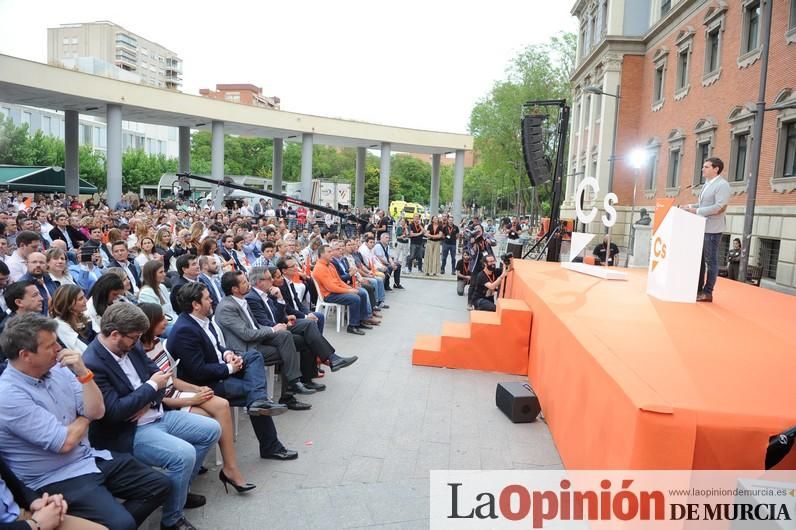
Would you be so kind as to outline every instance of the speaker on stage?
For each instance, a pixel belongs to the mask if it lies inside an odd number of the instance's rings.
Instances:
[[[550,166],[544,152],[544,139],[543,124],[547,117],[546,115],[527,115],[522,118],[521,125],[521,131],[522,143],[525,166],[532,183],[535,186],[551,181]]]
[[[529,384],[520,382],[507,382],[503,383],[498,383],[496,390],[496,406],[514,423],[526,423],[535,421],[541,410],[538,398],[533,391]]]

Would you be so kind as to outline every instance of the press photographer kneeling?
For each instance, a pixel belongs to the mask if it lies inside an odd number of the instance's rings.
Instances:
[[[495,296],[512,267],[512,255],[507,255],[500,256],[504,266],[498,269],[495,257],[491,255],[486,257],[485,266],[484,270],[479,273],[475,283],[474,308],[478,310],[496,312],[496,305]]]

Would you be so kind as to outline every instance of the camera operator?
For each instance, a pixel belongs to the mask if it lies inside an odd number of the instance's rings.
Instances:
[[[468,307],[475,307],[475,283],[480,273],[484,268],[487,257],[492,257],[494,261],[494,253],[492,248],[496,243],[490,234],[486,233],[481,224],[478,216],[473,216],[471,225],[466,228],[464,232],[465,246],[464,253],[470,253],[470,269],[471,283],[468,295]]]
[[[488,255],[485,259],[485,268],[477,275],[474,286],[473,304],[475,309],[485,311],[496,312],[496,303],[495,296],[512,267],[510,255],[503,256],[504,265],[501,269],[497,267],[496,260],[493,255]]]

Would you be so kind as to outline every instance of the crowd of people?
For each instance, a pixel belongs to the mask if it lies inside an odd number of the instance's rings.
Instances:
[[[27,199],[7,193],[0,202],[0,369],[0,528],[136,528],[162,505],[161,528],[192,529],[184,511],[206,504],[206,498],[190,491],[207,452],[217,443],[224,461],[218,477],[224,488],[243,493],[255,489],[237,463],[231,407],[241,407],[249,414],[261,458],[288,461],[299,456],[280,441],[273,416],[312,408],[305,397],[326,390],[321,377],[352,365],[358,357],[339,353],[324,334],[325,313],[313,311],[319,301],[336,304],[347,313],[346,331],[359,336],[381,324],[387,305],[386,292],[401,289],[401,265],[386,216],[377,211],[371,222],[344,227],[339,236],[325,217],[264,201],[221,212],[181,201],[167,202],[124,200],[115,210],[97,202],[48,194]],[[279,367],[282,391],[277,400],[269,397],[265,367]],[[442,233],[437,222],[431,224],[432,236]]]

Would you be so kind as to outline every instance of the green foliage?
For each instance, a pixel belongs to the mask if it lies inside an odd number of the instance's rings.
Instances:
[[[569,79],[575,62],[576,36],[570,33],[564,33],[551,39],[549,43],[529,46],[510,62],[504,80],[497,81],[489,93],[475,105],[471,113],[469,128],[475,139],[474,145],[477,156],[477,165],[469,171],[465,178],[464,201],[467,206],[474,203],[487,208],[497,204],[499,209],[509,210],[516,207],[518,196],[521,204],[530,205],[529,189],[530,182],[524,168],[520,134],[520,124],[523,103],[530,100],[555,99],[569,99]],[[539,189],[541,202],[549,197],[549,189]]]

